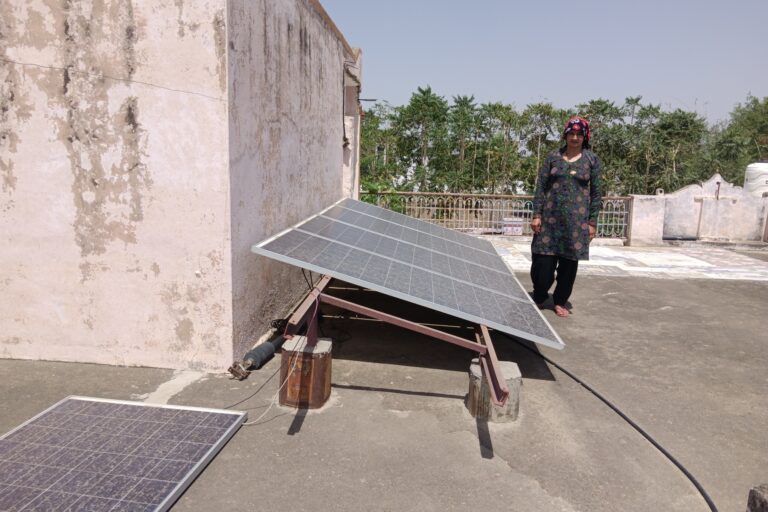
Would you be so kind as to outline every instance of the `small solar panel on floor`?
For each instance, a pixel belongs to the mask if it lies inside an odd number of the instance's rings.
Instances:
[[[504,332],[520,338],[556,348],[563,348],[563,344],[490,242],[366,203],[349,199],[344,199],[290,229],[253,246],[253,252],[364,287]]]
[[[68,397],[0,438],[0,511],[23,510],[164,511],[168,509],[245,421],[247,414],[233,411],[166,406],[80,397]]]

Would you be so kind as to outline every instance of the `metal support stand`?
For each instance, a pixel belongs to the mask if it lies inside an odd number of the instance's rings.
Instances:
[[[308,295],[304,301],[289,319],[286,334],[291,336],[300,330],[305,322],[309,322],[307,329],[307,345],[311,347],[315,346],[317,342],[317,322],[319,303],[324,303],[365,316],[379,320],[425,335],[472,350],[478,354],[491,391],[491,400],[496,405],[503,406],[506,402],[509,395],[509,390],[500,370],[498,361],[488,329],[485,325],[477,325],[475,335],[475,342],[393,315],[323,293],[331,278],[325,275]]]

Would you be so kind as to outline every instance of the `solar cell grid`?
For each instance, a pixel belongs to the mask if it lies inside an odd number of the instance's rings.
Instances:
[[[254,252],[355,284],[502,331],[525,339],[557,348],[563,348],[562,342],[531,301],[526,292],[489,242],[351,199],[345,199],[290,229],[253,247]]]
[[[298,232],[308,234],[310,238],[295,238],[297,245],[292,249],[276,241],[275,251],[290,254],[298,259],[308,259],[322,266],[328,266],[346,255],[346,251],[337,244],[325,244],[315,241],[303,246],[299,251],[293,252],[299,245],[304,244],[314,235],[322,239],[351,247],[355,247],[408,264],[412,264],[428,270],[433,269],[432,262],[434,257],[440,255],[436,251],[349,226],[339,225],[321,217],[316,217],[297,228]],[[508,269],[488,255],[482,254],[478,256],[465,247],[460,246],[456,248],[466,259],[460,260],[472,269],[471,273],[466,271],[462,264],[457,264],[459,275],[452,275],[445,265],[440,266],[447,276],[469,281],[482,287],[488,287],[490,283],[494,283],[493,290],[523,299],[524,295],[509,274]],[[306,256],[317,251],[321,251],[314,256]],[[472,262],[475,258],[479,258],[478,263]]]
[[[91,399],[82,397],[70,397],[0,438],[0,510],[49,510],[53,502],[56,510],[144,510],[167,510],[195,477],[234,433],[245,418],[245,414],[233,411],[203,410]]]
[[[469,258],[482,258],[495,263],[496,252],[488,241],[479,241],[471,237],[431,224],[408,217],[404,217],[418,223],[410,226],[399,223],[393,223],[391,219],[383,219],[372,216],[373,211],[361,212],[354,212],[340,205],[336,205],[314,218],[322,217],[381,234],[422,246],[435,246],[436,250],[442,248],[442,252],[448,251],[464,254],[464,250]],[[298,228],[304,230],[304,224]],[[490,255],[492,259],[486,259]]]
[[[468,237],[462,234],[447,228],[434,224],[422,221],[406,215],[362,202],[349,199],[344,199],[339,204],[341,207],[349,209],[382,219],[394,223],[424,231],[437,237],[444,238],[454,242],[467,244],[472,247],[482,250],[491,254],[495,254],[492,244],[484,240]]]

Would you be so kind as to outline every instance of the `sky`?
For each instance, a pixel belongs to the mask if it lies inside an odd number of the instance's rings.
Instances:
[[[320,0],[351,46],[363,49],[363,84],[361,98],[387,101],[393,105],[405,105],[416,88],[427,86],[450,102],[455,95],[473,95],[478,103],[501,101],[521,109],[530,103],[549,102],[560,108],[571,108],[590,99],[604,98],[622,105],[626,97],[641,95],[643,104],[659,104],[664,110],[682,109],[699,113],[712,124],[726,120],[736,104],[745,102],[748,94],[761,98],[768,96],[768,0],[653,0],[639,1],[617,0],[386,0]]]

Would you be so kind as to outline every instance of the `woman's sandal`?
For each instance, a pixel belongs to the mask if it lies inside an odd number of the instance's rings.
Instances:
[[[570,314],[569,310],[563,306],[557,305],[555,305],[554,308],[556,315],[560,317],[568,317]]]

